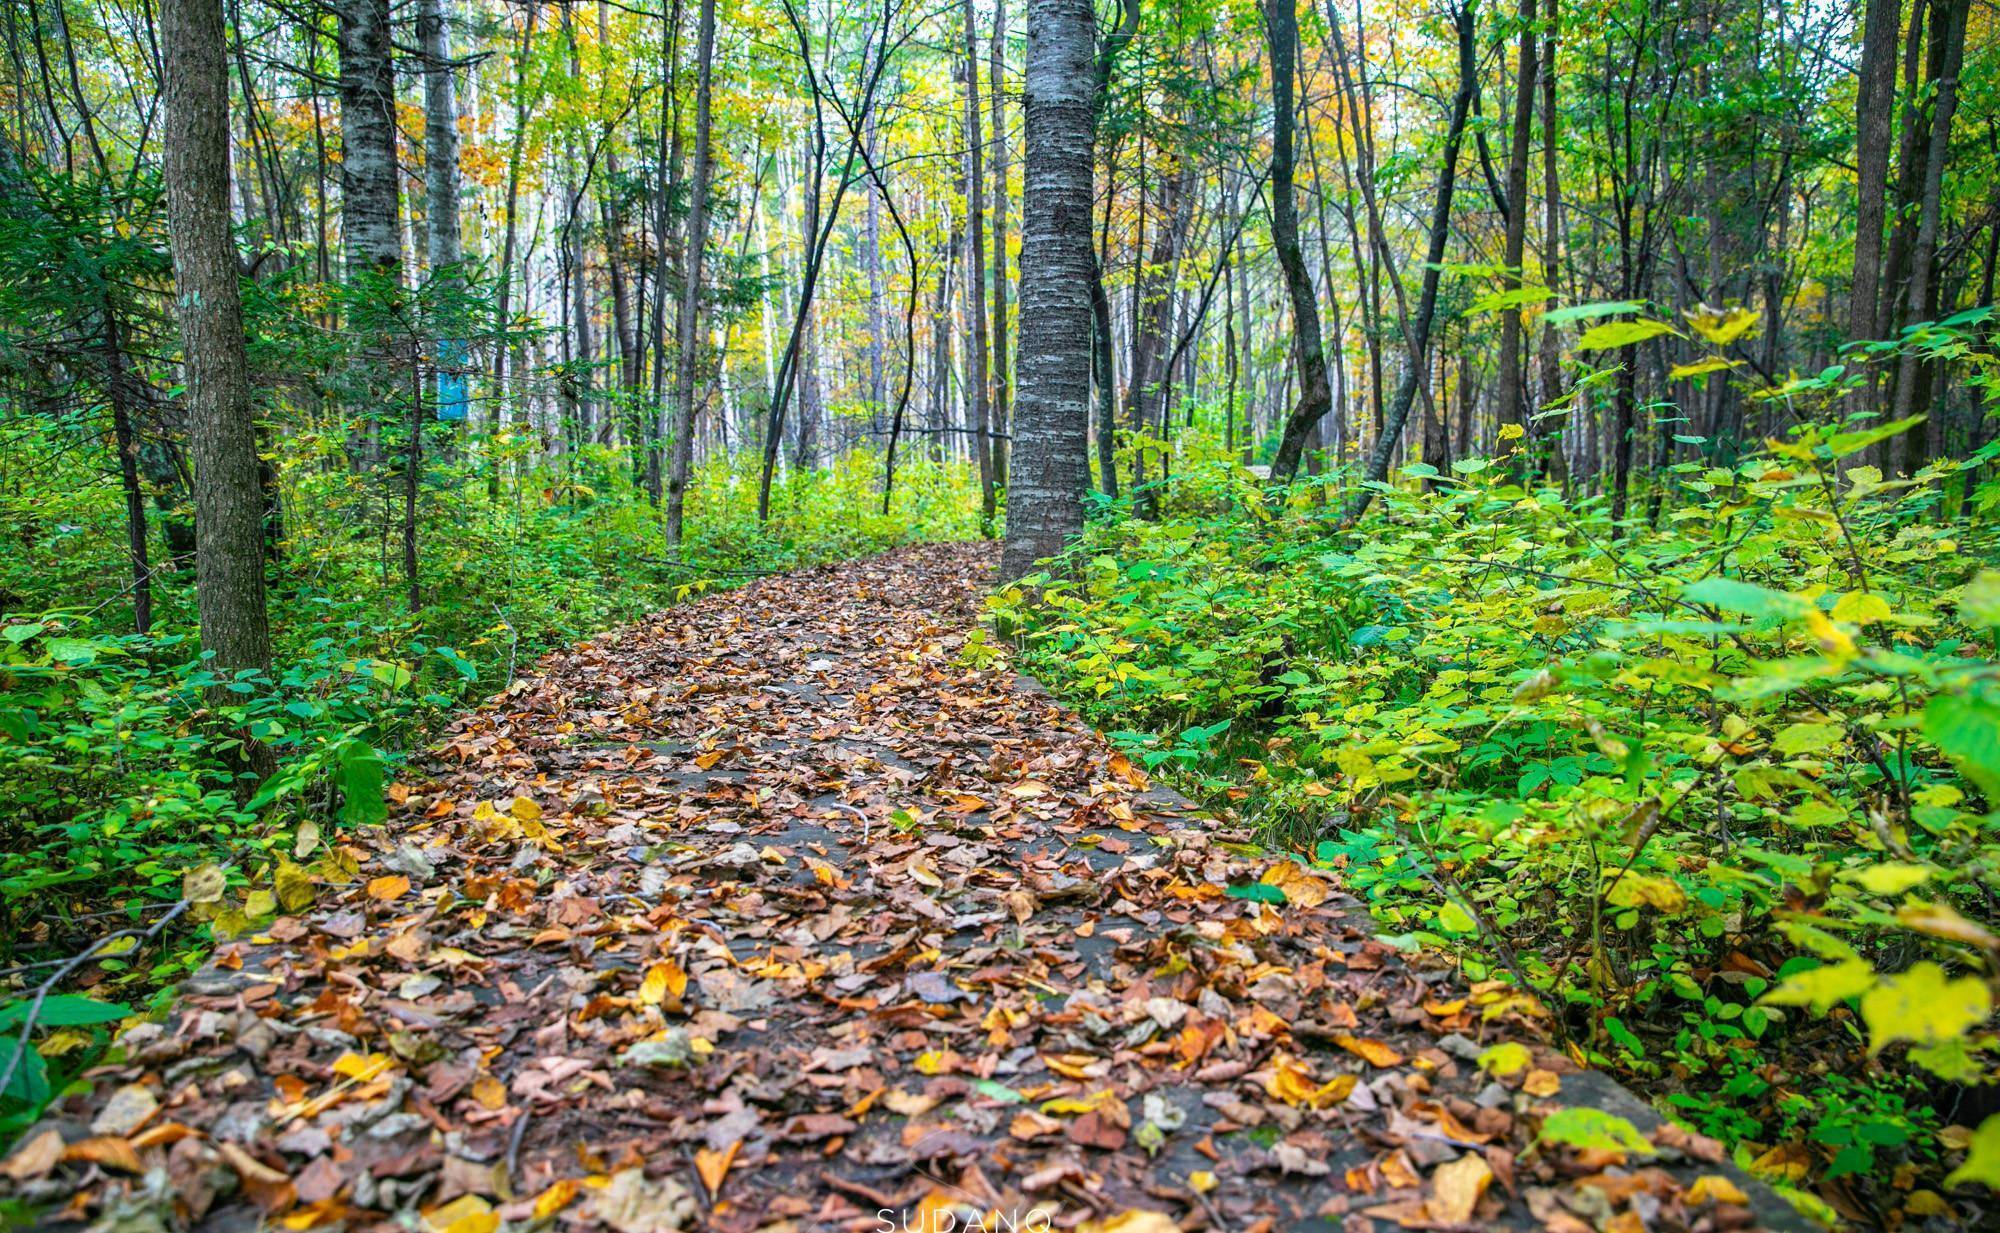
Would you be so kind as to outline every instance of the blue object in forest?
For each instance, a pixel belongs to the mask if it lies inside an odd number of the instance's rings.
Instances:
[[[436,417],[438,421],[456,422],[466,420],[469,406],[469,390],[467,378],[461,370],[467,357],[464,342],[446,341],[440,343],[438,349],[438,370],[436,380]]]

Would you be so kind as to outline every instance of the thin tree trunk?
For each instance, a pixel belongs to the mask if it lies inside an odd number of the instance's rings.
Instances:
[[[1315,293],[1299,241],[1293,178],[1294,168],[1293,137],[1295,125],[1293,94],[1297,55],[1297,18],[1293,0],[1263,0],[1273,95],[1273,133],[1271,165],[1271,229],[1273,245],[1283,272],[1293,314],[1292,362],[1299,379],[1299,395],[1286,421],[1270,474],[1274,484],[1288,484],[1298,469],[1309,436],[1331,407],[1331,395]]]
[[[997,510],[987,378],[988,366],[985,290],[984,208],[985,185],[979,97],[979,60],[973,0],[963,0],[962,11],[965,60],[964,122],[967,154],[965,199],[968,219],[966,303],[969,327],[967,398],[980,479],[983,524],[990,524]]]
[[[707,199],[711,169],[711,107],[712,65],[715,28],[715,0],[702,0],[698,21],[695,155],[682,294],[676,333],[677,360],[671,469],[667,486],[666,541],[669,552],[678,555],[682,543],[685,495],[692,455],[694,423],[694,393],[703,255],[707,237]]]
[[[1525,284],[1522,275],[1527,227],[1530,138],[1534,127],[1537,74],[1536,0],[1519,0],[1518,63],[1512,117],[1512,130],[1507,173],[1503,289],[1518,291]],[[1523,351],[1523,307],[1517,304],[1504,307],[1501,314],[1498,396],[1500,423],[1526,429],[1530,408]],[[1527,478],[1536,472],[1531,458],[1518,471]],[[1531,440],[1524,437],[1521,447],[1524,455],[1531,453]]]
[[[1427,380],[1429,338],[1434,318],[1443,257],[1449,234],[1451,204],[1456,183],[1457,166],[1474,86],[1474,2],[1469,0],[1455,14],[1458,41],[1459,85],[1452,106],[1434,200],[1422,286],[1416,315],[1409,334],[1410,357],[1364,472],[1363,481],[1383,481],[1420,385]],[[1364,484],[1347,516],[1350,521],[1358,519],[1372,501],[1374,490]]]
[[[993,308],[991,326],[993,362],[990,422],[994,433],[990,441],[993,479],[996,488],[1004,488],[1008,482],[1010,369],[1008,330],[1008,214],[1009,145],[1005,109],[1005,41],[1007,0],[994,0],[994,19],[990,48],[989,81],[992,145],[992,190]]]

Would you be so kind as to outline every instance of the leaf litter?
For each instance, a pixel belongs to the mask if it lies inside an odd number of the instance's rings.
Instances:
[[[232,945],[184,987],[170,1023],[128,1028],[122,1062],[92,1072],[92,1090],[57,1105],[0,1166],[0,1192],[48,1207],[49,1227],[363,1229],[817,1230],[1078,1228],[1113,1233],[1208,1229],[1386,1228],[1729,1229],[1775,1220],[1709,1139],[1595,1109],[1588,1076],[1544,1040],[1537,1003],[1496,981],[1466,986],[1387,947],[1336,881],[1156,785],[973,632],[992,558],[987,545],[924,546],[711,595],[558,654],[450,730],[427,763],[393,787],[388,825],[331,839],[356,876],[309,888],[289,865],[283,917]]]

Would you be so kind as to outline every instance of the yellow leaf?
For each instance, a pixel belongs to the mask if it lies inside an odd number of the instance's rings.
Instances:
[[[1350,1074],[1337,1075],[1325,1084],[1316,1084],[1310,1071],[1305,1065],[1288,1054],[1279,1051],[1273,1058],[1270,1075],[1265,1084],[1267,1094],[1295,1107],[1326,1108],[1345,1100],[1359,1082],[1357,1076]]]
[[[1325,902],[1330,893],[1327,883],[1311,874],[1296,862],[1286,861],[1272,866],[1262,877],[1263,883],[1275,886],[1283,891],[1288,902],[1304,907],[1313,907]]]
[[[1950,1039],[1984,1022],[1991,1009],[1991,994],[1984,981],[1973,975],[1948,980],[1942,966],[1923,960],[1901,974],[1883,977],[1861,997],[1860,1010],[1870,1032],[1870,1054],[1876,1053],[1889,1044],[1903,1039],[1925,1046]]]
[[[1668,373],[1669,379],[1679,380],[1735,367],[1742,362],[1718,357],[1709,357],[1691,363],[1673,366]]]
[[[1746,1193],[1730,1179],[1720,1174],[1708,1174],[1700,1176],[1686,1194],[1689,1204],[1698,1205],[1711,1201],[1740,1206],[1748,1206],[1749,1199]]]
[[[334,1063],[332,1069],[337,1074],[362,1084],[380,1075],[394,1064],[392,1058],[387,1054],[378,1052],[364,1056],[346,1051]]]
[[[1723,310],[1706,308],[1685,314],[1691,328],[1711,344],[1724,347],[1749,333],[1759,324],[1759,316],[1754,310],[1741,306]]]
[[[526,822],[539,821],[543,815],[542,807],[534,800],[525,796],[517,796],[510,804],[509,811],[517,821]]]
[[[410,879],[401,875],[389,875],[372,879],[366,884],[365,892],[369,898],[384,902],[393,901],[409,891],[411,886]]]
[[[1214,1172],[1202,1170],[1191,1173],[1188,1177],[1188,1185],[1199,1194],[1206,1194],[1214,1190],[1218,1184],[1218,1180]]]
[[[484,1198],[468,1194],[426,1213],[424,1220],[427,1233],[495,1233],[500,1224],[500,1218]]]
[[[534,1202],[533,1213],[535,1219],[540,1220],[548,1219],[571,1203],[580,1191],[581,1185],[576,1179],[566,1178],[557,1181],[541,1193]]]
[[[677,1001],[684,995],[688,980],[687,975],[677,962],[670,959],[654,964],[649,968],[643,980],[640,991],[641,1000],[649,1005],[660,1005],[670,996]]]
[[[1437,1168],[1432,1176],[1432,1195],[1426,1204],[1430,1218],[1442,1224],[1461,1225],[1470,1221],[1479,1201],[1493,1180],[1493,1173],[1483,1158],[1476,1154],[1468,1153]]]
[[[1890,619],[1893,615],[1891,608],[1881,597],[1871,593],[1857,591],[1844,594],[1834,605],[1832,615],[1835,620],[1863,626]]]

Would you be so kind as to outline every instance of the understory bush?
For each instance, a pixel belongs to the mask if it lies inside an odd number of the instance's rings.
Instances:
[[[1994,450],[1889,480],[1865,459],[1907,425],[1805,426],[1734,465],[1682,464],[1659,517],[1612,523],[1602,498],[1573,499],[1555,482],[1523,482],[1516,456],[1408,471],[1427,491],[1377,486],[1376,507],[1358,527],[1343,518],[1356,489],[1338,475],[1277,501],[1233,461],[1209,461],[1156,492],[1158,518],[1105,517],[1067,561],[993,601],[1032,669],[1061,687],[1146,764],[1264,824],[1272,840],[1340,873],[1395,944],[1453,954],[1471,979],[1503,979],[1577,1058],[1621,1072],[1687,1124],[1733,1144],[1742,1163],[1824,1213],[1944,1212],[1960,1182],[2000,1183],[1995,894],[2000,891],[2000,536]]]

